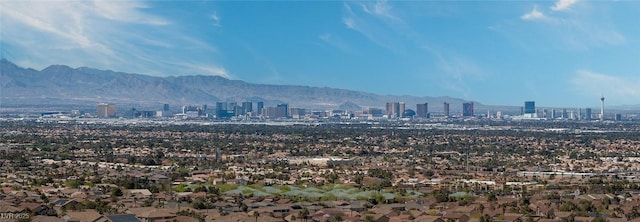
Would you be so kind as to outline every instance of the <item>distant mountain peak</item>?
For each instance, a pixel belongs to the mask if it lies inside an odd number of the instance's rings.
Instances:
[[[40,71],[43,72],[65,72],[73,70],[74,69],[70,67],[65,65],[51,65]]]
[[[65,65],[52,65],[40,71],[31,69],[13,68],[17,66],[6,59],[2,59],[2,98],[4,103],[29,104],[42,103],[43,99],[60,103],[87,104],[94,104],[101,102],[132,104],[160,104],[167,103],[175,105],[202,104],[214,104],[219,101],[238,102],[250,101],[254,102],[263,101],[267,107],[280,103],[289,103],[291,107],[326,109],[360,110],[364,107],[384,107],[385,103],[391,101],[405,102],[408,108],[413,108],[415,104],[428,102],[430,110],[440,109],[444,101],[450,103],[453,111],[464,100],[454,98],[381,95],[350,90],[325,87],[316,87],[293,85],[280,85],[258,84],[211,75],[202,75],[159,77],[137,74],[123,73],[115,71],[94,69],[89,67],[84,67],[75,69]],[[28,71],[28,75],[23,74]]]
[[[0,61],[0,65],[4,66],[3,67],[7,66],[20,67],[18,66],[12,62],[5,58],[1,58]]]

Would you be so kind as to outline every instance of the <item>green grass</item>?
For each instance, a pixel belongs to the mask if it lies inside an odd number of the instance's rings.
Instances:
[[[234,190],[238,188],[238,186],[234,184],[219,184],[214,186],[217,187],[220,191],[222,193],[232,190]]]

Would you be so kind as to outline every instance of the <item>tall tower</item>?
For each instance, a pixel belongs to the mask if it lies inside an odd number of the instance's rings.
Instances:
[[[258,115],[262,115],[263,107],[264,109],[264,102],[258,102],[257,105],[257,111]]]
[[[603,121],[604,119],[604,103],[605,97],[603,96],[600,98],[601,102],[600,118],[600,121]]]
[[[449,112],[450,104],[446,102],[445,101],[443,105],[444,111],[444,116],[447,118],[449,118],[449,114],[451,114]]]

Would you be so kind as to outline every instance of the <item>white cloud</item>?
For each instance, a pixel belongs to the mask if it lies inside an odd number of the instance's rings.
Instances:
[[[555,4],[555,5],[551,7],[552,10],[557,11],[562,11],[567,10],[573,5],[579,1],[577,0],[558,0]]]
[[[229,79],[233,78],[225,68],[214,66],[195,65],[191,65],[191,67],[197,72],[194,74],[205,74],[219,76]]]
[[[320,35],[319,38],[325,42],[329,42],[331,38],[331,34],[322,34],[324,35]]]
[[[343,19],[343,25],[344,23],[346,27],[350,29],[355,29],[356,27],[356,25],[354,19],[346,17],[344,18]]]
[[[229,72],[214,65],[216,49],[212,44],[189,35],[182,26],[169,19],[152,14],[151,6],[144,2],[132,0],[122,1],[93,0],[89,1],[10,1],[0,1],[0,15],[2,15],[2,31],[0,37],[3,45],[2,56],[19,64],[40,69],[52,64],[65,64],[75,67],[84,66],[145,74],[166,75],[184,72],[202,72],[229,77]],[[184,57],[174,56],[181,53],[190,54],[206,54],[206,59],[188,61],[188,65],[177,66],[173,64],[185,61]]]
[[[601,95],[603,95],[615,103],[637,103],[636,98],[640,97],[640,78],[634,78],[624,77],[593,72],[588,70],[578,70],[570,81],[573,86],[573,90],[581,96],[589,96],[597,98]]]
[[[545,17],[545,15],[537,9],[537,6],[535,6],[532,10],[532,11],[521,16],[521,19],[526,20],[537,20],[544,19]]]
[[[391,13],[392,6],[388,4],[386,0],[381,0],[374,3],[376,4],[370,5],[362,4],[361,6],[364,12],[368,13],[368,14],[376,16],[380,18],[391,20],[399,20],[399,18]]]
[[[33,29],[53,35],[59,38],[66,39],[68,43],[74,44],[78,47],[102,51],[104,53],[111,54],[110,50],[103,45],[92,40],[88,35],[86,29],[86,23],[84,20],[86,16],[82,11],[89,6],[85,3],[76,4],[65,2],[26,2],[2,1],[0,7],[0,11],[3,16],[3,24],[12,27],[12,24],[7,24],[14,22],[19,23]],[[15,30],[4,28],[3,33],[7,32],[10,33]],[[6,41],[11,41],[12,39],[3,38]],[[21,38],[19,35],[14,37]]]
[[[148,6],[142,2],[138,1],[122,1],[100,0],[94,0],[90,2],[94,4],[84,8],[86,8],[107,19],[131,23],[139,23],[155,25],[166,25],[170,23],[165,20],[148,14],[142,13],[140,9],[148,8]]]
[[[598,9],[576,13],[555,14],[552,16],[546,14],[536,6],[530,11],[519,18],[529,23],[525,24],[513,21],[505,21],[501,23],[489,26],[489,29],[502,34],[514,43],[527,50],[535,50],[541,46],[531,46],[534,44],[544,45],[545,48],[554,48],[566,50],[573,50],[586,51],[596,47],[601,47],[611,45],[620,45],[627,42],[627,37],[617,30],[616,25],[608,15],[607,11],[597,10]],[[561,3],[565,7],[569,7],[568,3]]]
[[[210,15],[211,20],[212,19],[214,26],[220,27],[221,25],[220,20],[221,22],[221,18],[217,15],[218,14],[214,12],[214,13]]]

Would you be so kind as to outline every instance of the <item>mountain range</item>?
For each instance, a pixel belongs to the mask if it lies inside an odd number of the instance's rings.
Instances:
[[[371,93],[336,88],[287,85],[257,84],[238,80],[232,80],[217,76],[198,75],[161,77],[95,69],[86,67],[74,68],[63,65],[52,65],[39,71],[31,68],[23,68],[3,58],[0,62],[0,105],[31,105],[36,104],[47,105],[78,104],[92,106],[100,102],[147,107],[157,107],[161,104],[169,104],[177,106],[187,105],[212,104],[221,101],[229,102],[264,101],[266,106],[272,106],[278,103],[288,103],[290,107],[321,109],[361,110],[365,107],[384,108],[386,102],[397,101],[406,103],[407,109],[415,109],[416,104],[428,102],[430,112],[441,112],[444,102],[451,103],[451,111],[460,111],[465,100],[449,97],[423,97],[403,95],[379,95]],[[475,102],[476,109],[488,109],[492,108]]]

